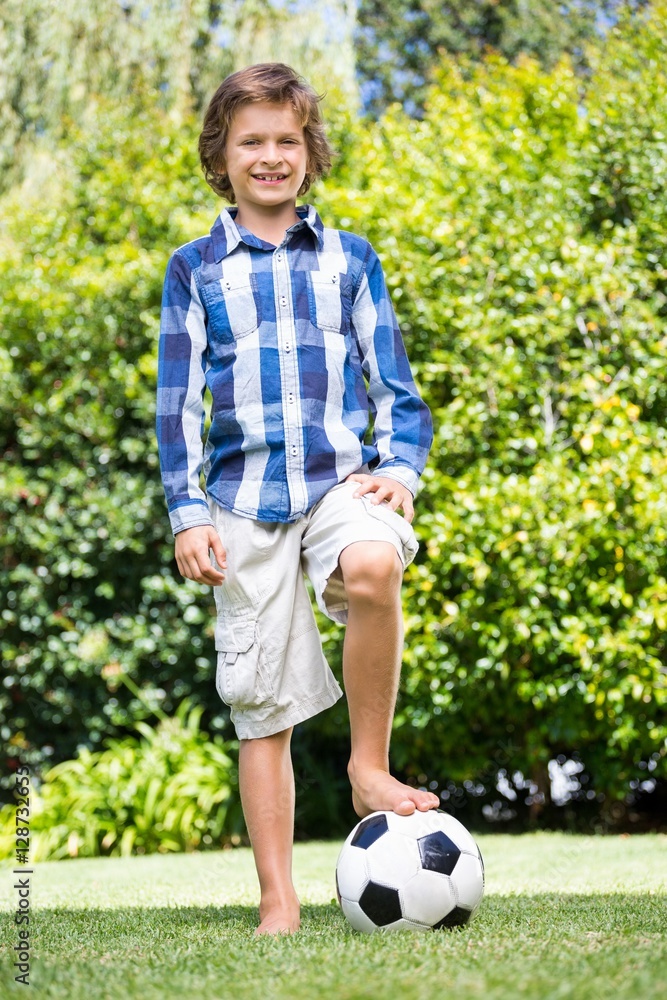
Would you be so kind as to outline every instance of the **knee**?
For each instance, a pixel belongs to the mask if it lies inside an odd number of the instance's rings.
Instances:
[[[356,543],[349,546],[341,553],[340,564],[348,600],[385,604],[394,600],[400,588],[403,572],[403,568],[394,546],[383,541],[373,543]]]

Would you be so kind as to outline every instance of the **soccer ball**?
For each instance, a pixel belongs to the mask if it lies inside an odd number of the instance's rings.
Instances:
[[[344,843],[338,858],[336,870],[336,885],[339,902],[348,921],[358,931],[369,933],[379,930],[423,930],[462,926],[470,921],[480,905],[484,889],[484,867],[481,854],[473,837],[457,819],[439,810],[430,810],[405,816],[386,811],[374,812],[357,824]]]

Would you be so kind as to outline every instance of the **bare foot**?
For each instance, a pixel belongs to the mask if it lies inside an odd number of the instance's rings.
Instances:
[[[260,923],[255,932],[255,936],[270,934],[274,935],[283,934],[291,934],[299,930],[300,924],[300,909],[299,902],[295,896],[295,901],[273,905],[260,903]]]
[[[410,815],[416,810],[427,811],[440,805],[438,797],[432,793],[419,790],[400,782],[384,770],[355,771],[349,770],[352,789],[352,801],[356,814],[362,818],[377,810],[393,811],[401,815]]]

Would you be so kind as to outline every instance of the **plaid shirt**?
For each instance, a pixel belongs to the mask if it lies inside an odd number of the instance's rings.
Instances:
[[[168,264],[163,294],[158,373],[157,434],[162,475],[173,533],[211,522],[205,493],[228,510],[262,521],[293,522],[305,515],[325,493],[352,473],[363,471],[396,479],[414,493],[432,440],[431,416],[414,383],[378,257],[366,239],[325,227],[313,207],[298,207],[300,221],[289,229],[282,244],[276,248],[235,223],[236,208],[223,210],[208,235],[176,249]],[[211,423],[205,447],[203,395],[208,385],[212,399]],[[206,493],[199,484],[202,466],[206,477]],[[367,441],[369,420],[373,423],[372,440]]]

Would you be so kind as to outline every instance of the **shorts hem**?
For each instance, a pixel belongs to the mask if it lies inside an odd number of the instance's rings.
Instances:
[[[253,739],[273,735],[310,718],[333,706],[343,695],[342,689],[336,684],[335,688],[329,687],[325,694],[304,701],[298,706],[273,713],[269,718],[255,722],[251,719],[232,719],[238,739]]]
[[[393,545],[405,571],[411,560],[406,561],[405,550],[399,537],[391,538],[385,536],[369,537],[368,531],[359,533],[360,537],[347,539],[340,549],[332,558],[330,567],[325,567],[323,563],[318,560],[323,572],[323,583],[322,591],[315,589],[316,602],[321,611],[331,620],[339,624],[347,625],[349,603],[345,601],[339,601],[334,604],[326,604],[324,599],[329,579],[335,571],[338,565],[341,553],[350,545],[359,542],[370,542],[381,541]]]

